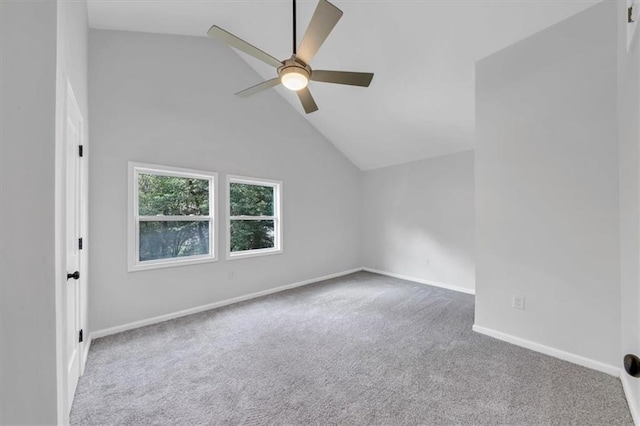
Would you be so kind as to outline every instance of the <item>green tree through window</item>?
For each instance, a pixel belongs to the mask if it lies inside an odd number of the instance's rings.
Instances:
[[[266,183],[262,186],[259,182],[253,183],[248,183],[239,179],[235,181],[232,179],[229,184],[230,237],[229,248],[231,253],[244,252],[255,250],[278,249],[278,209],[277,192],[279,188],[279,184]]]

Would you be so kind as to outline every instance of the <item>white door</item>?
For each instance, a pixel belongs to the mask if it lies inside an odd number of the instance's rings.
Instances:
[[[81,196],[82,192],[81,183],[82,179],[80,149],[82,138],[83,119],[70,86],[68,86],[67,91],[64,123],[66,202],[66,257],[67,279],[64,289],[63,301],[64,305],[65,331],[64,356],[67,379],[67,410],[70,411],[81,370],[81,347],[80,343],[81,317],[81,281],[84,277],[84,272],[81,267],[80,243],[82,224]]]

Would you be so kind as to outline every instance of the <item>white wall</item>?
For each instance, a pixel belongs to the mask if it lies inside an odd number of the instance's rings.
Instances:
[[[360,267],[360,172],[285,101],[273,90],[248,99],[240,99],[233,94],[262,80],[237,54],[215,40],[206,38],[92,30],[90,36],[89,85],[91,154],[90,159],[90,322],[92,330],[100,330],[354,268]],[[283,180],[284,253],[272,256],[127,273],[127,164],[129,160],[220,172],[221,194],[227,173]],[[227,244],[222,237],[218,248],[223,254]],[[220,221],[219,230],[224,236],[224,221]],[[235,280],[229,280],[229,271],[235,271]],[[222,214],[226,205],[220,204]]]
[[[627,33],[625,20],[626,6],[625,2],[618,2],[618,16],[624,18],[618,20],[618,91],[619,154],[620,174],[620,237],[621,273],[621,312],[622,348],[616,364],[621,367],[624,354],[631,353],[640,356],[640,278],[639,274],[640,238],[639,226],[640,210],[639,184],[640,174],[639,166],[640,152],[640,112],[639,108],[640,96],[640,44],[636,38],[635,48],[628,54],[626,49]],[[640,379],[634,378],[623,372],[622,379],[628,381],[627,391],[629,403],[637,418],[636,422],[640,420]]]
[[[1,106],[0,139],[1,144],[0,191],[1,214],[0,299],[0,327],[1,333],[0,424],[49,424],[57,422],[56,381],[54,223],[54,173],[56,69],[56,2],[4,2],[0,3]]]
[[[460,153],[369,171],[363,173],[363,259],[365,267],[462,288],[472,291],[475,287],[474,151]]]
[[[477,236],[476,295],[476,325],[582,356],[609,365],[619,366],[620,344],[620,283],[616,72],[617,53],[616,2],[603,2],[561,23],[478,62],[476,69],[476,228]],[[516,310],[511,307],[513,294],[526,297],[526,311]]]

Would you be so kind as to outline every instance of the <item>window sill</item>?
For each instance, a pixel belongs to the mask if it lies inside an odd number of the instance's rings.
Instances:
[[[198,257],[196,258],[190,258],[179,260],[173,260],[161,261],[146,263],[148,262],[133,264],[128,265],[128,272],[136,272],[157,269],[177,267],[187,266],[197,264],[210,263],[218,261],[217,257]]]
[[[262,249],[260,250],[253,250],[238,252],[230,253],[228,252],[226,256],[226,260],[235,260],[256,257],[272,255],[282,254],[284,250],[280,249]]]

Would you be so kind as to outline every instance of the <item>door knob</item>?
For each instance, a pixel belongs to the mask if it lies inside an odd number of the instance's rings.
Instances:
[[[72,273],[67,273],[67,280],[71,279],[72,278],[76,280],[78,280],[80,278],[80,274],[79,271],[76,271]]]
[[[624,358],[624,366],[627,373],[633,377],[640,377],[640,359],[637,355],[627,354]]]

